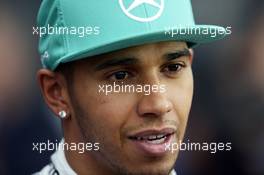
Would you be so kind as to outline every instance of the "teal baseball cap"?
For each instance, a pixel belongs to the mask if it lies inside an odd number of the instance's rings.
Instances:
[[[144,44],[165,41],[186,41],[189,47],[193,47],[199,44],[218,40],[224,38],[227,34],[226,29],[222,27],[213,25],[199,25],[195,24],[192,8],[190,0],[73,0],[43,0],[38,14],[37,25],[37,32],[39,36],[39,51],[41,55],[41,60],[43,67],[54,71],[60,64],[94,56],[126,48]]]

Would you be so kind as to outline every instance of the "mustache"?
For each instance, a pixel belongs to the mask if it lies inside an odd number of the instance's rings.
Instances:
[[[177,120],[171,120],[167,119],[165,120],[146,120],[140,124],[136,126],[131,126],[124,128],[123,132],[121,133],[131,133],[131,132],[140,130],[145,129],[167,127],[175,128],[176,132],[178,132],[178,128],[179,122],[175,121]]]

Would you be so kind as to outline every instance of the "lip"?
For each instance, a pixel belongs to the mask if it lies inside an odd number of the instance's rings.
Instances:
[[[130,136],[127,137],[131,138],[129,137],[143,137],[149,135],[164,134],[171,134],[176,132],[176,129],[175,128],[167,127],[168,128],[158,129],[145,129],[141,131],[138,131],[134,133],[128,135]]]
[[[174,128],[164,128],[162,129],[147,129],[140,131],[137,132],[133,134],[129,135],[128,139],[132,142],[132,146],[136,148],[135,149],[146,156],[158,157],[163,156],[167,154],[168,150],[166,150],[167,146],[171,144],[174,141],[175,137],[176,129]],[[161,143],[153,143],[146,139],[142,140],[133,139],[133,138],[138,137],[146,137],[152,135],[161,135],[159,134],[165,135],[165,138],[163,138]]]

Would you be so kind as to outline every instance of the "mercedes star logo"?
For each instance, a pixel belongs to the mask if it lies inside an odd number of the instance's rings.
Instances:
[[[119,5],[120,3],[121,8],[126,15],[131,18],[137,21],[144,22],[148,22],[153,21],[160,17],[164,9],[164,0],[135,0],[126,7],[124,3],[125,0],[119,0]],[[143,17],[137,16],[131,12],[134,10],[134,9],[145,4],[147,4],[152,6],[157,9],[157,11],[154,15],[147,17]],[[159,3],[155,1],[160,1]]]

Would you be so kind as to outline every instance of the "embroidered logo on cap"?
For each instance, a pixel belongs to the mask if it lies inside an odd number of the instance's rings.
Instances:
[[[123,2],[126,0],[119,0],[119,5],[120,3],[121,8],[126,15],[132,19],[141,22],[148,22],[153,21],[159,18],[163,12],[164,8],[164,0],[135,0],[131,3],[128,5]],[[142,17],[138,16],[132,12],[134,11],[134,10],[141,7],[143,5],[149,5],[155,8],[156,13],[153,15],[148,16],[150,17]]]

